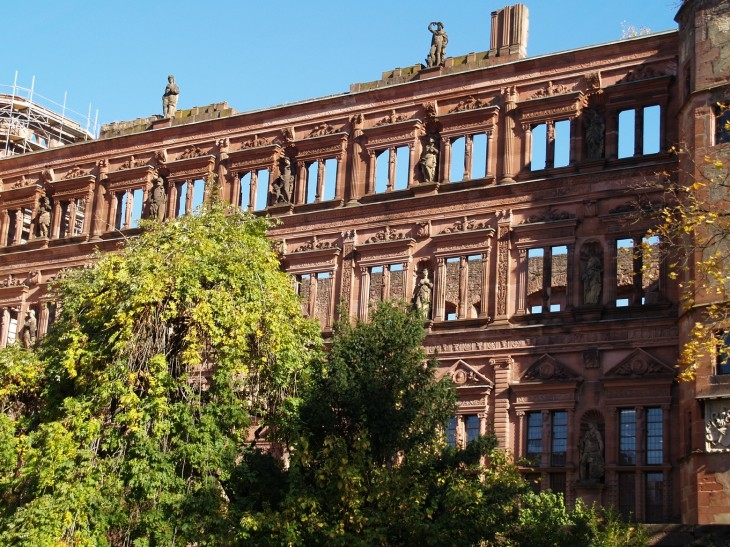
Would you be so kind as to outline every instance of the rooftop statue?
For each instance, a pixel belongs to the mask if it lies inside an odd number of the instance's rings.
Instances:
[[[441,66],[444,62],[446,50],[446,46],[448,43],[448,36],[443,29],[443,22],[431,22],[428,27],[429,30],[432,34],[431,48],[426,59],[427,65],[429,67]]]
[[[163,95],[163,118],[173,118],[175,114],[178,97],[180,91],[179,86],[175,83],[173,75],[168,75],[168,82]]]

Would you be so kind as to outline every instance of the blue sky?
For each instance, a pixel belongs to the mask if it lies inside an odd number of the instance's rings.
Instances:
[[[90,111],[99,124],[161,114],[161,98],[168,74],[174,74],[181,89],[178,109],[226,101],[239,112],[346,92],[351,83],[378,80],[384,71],[423,62],[430,44],[429,21],[442,21],[449,38],[447,57],[488,50],[491,12],[512,3],[508,1],[389,0],[314,0],[309,2],[290,0],[217,0],[210,2],[135,0],[38,0],[30,2],[8,0],[3,7],[5,53],[0,72],[0,92],[8,93],[17,75],[17,84],[61,105],[66,94],[66,107],[85,116]],[[622,39],[623,23],[658,31],[677,29],[674,19],[680,0],[617,0],[598,2],[594,0],[525,0],[529,13],[528,57]]]

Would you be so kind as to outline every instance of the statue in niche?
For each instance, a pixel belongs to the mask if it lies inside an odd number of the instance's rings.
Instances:
[[[587,261],[586,267],[581,276],[583,283],[584,304],[593,305],[599,304],[602,290],[602,285],[603,269],[601,259],[595,249],[590,254]]]
[[[32,309],[26,312],[26,316],[22,330],[21,340],[24,347],[29,348],[36,341],[37,331],[37,321],[35,315],[35,311]]]
[[[433,283],[429,278],[429,272],[427,268],[425,268],[420,272],[420,276],[416,283],[413,298],[413,307],[421,316],[424,320],[428,320],[430,317]]]
[[[161,221],[164,219],[167,200],[166,192],[164,186],[164,180],[160,175],[154,181],[152,190],[150,196],[149,217],[154,220]]]
[[[594,482],[598,482],[603,478],[605,465],[603,453],[604,445],[601,434],[595,422],[588,422],[588,429],[581,440],[579,449],[580,457],[580,476],[582,480]]]
[[[40,201],[37,218],[38,234],[40,238],[47,238],[49,235],[51,220],[51,206],[49,198],[46,196],[41,196]]]
[[[584,118],[585,140],[586,159],[599,159],[603,157],[604,138],[605,124],[602,116],[597,110],[590,108],[585,110],[583,114]]]
[[[426,145],[423,150],[420,158],[418,162],[418,166],[422,176],[423,182],[428,183],[436,182],[436,176],[439,151],[435,143],[434,137],[430,136]]]
[[[293,198],[294,178],[291,167],[291,161],[289,157],[285,156],[280,160],[280,175],[271,183],[271,200],[273,205],[284,203],[292,203]]]
[[[180,91],[179,86],[175,83],[173,75],[168,75],[168,82],[163,95],[163,118],[173,118],[176,112],[176,108]]]
[[[446,47],[448,43],[448,37],[443,28],[443,22],[431,22],[428,27],[429,30],[432,34],[431,48],[426,59],[427,65],[429,67],[435,67],[440,66],[444,63]]]

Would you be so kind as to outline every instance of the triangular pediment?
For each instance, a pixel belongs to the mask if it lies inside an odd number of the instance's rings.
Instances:
[[[451,377],[453,382],[457,388],[464,387],[487,386],[491,388],[494,385],[492,381],[481,373],[474,367],[462,360],[459,360],[447,370],[445,374]]]
[[[551,381],[572,381],[580,379],[578,375],[549,354],[545,354],[534,362],[520,378],[520,382]]]
[[[622,378],[631,377],[654,376],[675,376],[675,370],[658,359],[641,349],[636,349],[620,362],[606,373],[606,377]]]

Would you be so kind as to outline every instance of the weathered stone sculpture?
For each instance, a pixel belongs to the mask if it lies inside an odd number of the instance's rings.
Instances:
[[[428,27],[429,30],[432,34],[431,48],[426,59],[427,65],[429,67],[441,66],[443,63],[445,58],[446,46],[448,43],[448,37],[443,28],[443,22],[431,22]]]
[[[437,176],[438,152],[438,148],[436,147],[434,137],[429,137],[426,145],[423,150],[420,158],[418,164],[422,177],[423,183],[431,183],[436,182]]]
[[[43,195],[40,199],[40,203],[37,217],[38,235],[42,238],[46,238],[49,236],[49,232],[51,221],[51,206],[49,198]]]
[[[168,75],[168,82],[163,95],[163,118],[173,118],[175,115],[178,98],[180,91],[179,86],[175,83],[173,75]]]
[[[164,186],[164,180],[162,177],[158,176],[153,183],[154,185],[150,195],[149,218],[159,221],[164,220],[167,200],[166,192]]]
[[[599,304],[602,288],[602,276],[603,270],[601,258],[593,252],[589,257],[584,271],[581,277],[583,282],[584,304],[593,305]]]
[[[605,465],[603,452],[604,448],[604,444],[599,430],[594,422],[588,422],[588,429],[580,442],[580,476],[582,480],[594,482],[598,482],[603,478]]]
[[[280,174],[271,184],[271,201],[273,205],[284,203],[292,203],[294,186],[294,176],[291,169],[291,160],[286,156],[281,159]]]
[[[429,272],[427,268],[424,268],[420,273],[420,278],[417,280],[415,290],[414,288],[413,303],[414,309],[419,312],[419,313],[424,320],[428,320],[430,317],[433,283],[429,278]]]
[[[37,331],[37,322],[34,310],[29,310],[26,315],[25,321],[22,330],[21,340],[24,347],[29,348],[36,341]]]

